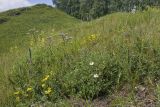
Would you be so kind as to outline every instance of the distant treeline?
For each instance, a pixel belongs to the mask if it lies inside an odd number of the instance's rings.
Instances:
[[[132,11],[132,9],[140,10],[144,10],[147,6],[158,6],[160,4],[160,0],[53,0],[54,5],[56,5],[56,7],[77,18],[84,20],[89,20],[94,19],[101,16],[105,15],[109,13],[121,11],[128,11],[126,12]]]

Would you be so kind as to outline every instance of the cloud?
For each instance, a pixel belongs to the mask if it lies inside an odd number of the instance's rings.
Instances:
[[[11,9],[17,8],[21,7],[30,6],[33,4],[31,3],[27,0],[0,0],[0,12],[5,11]]]

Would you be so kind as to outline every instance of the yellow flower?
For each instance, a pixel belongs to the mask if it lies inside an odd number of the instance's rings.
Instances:
[[[43,89],[45,86],[45,84],[42,84]]]
[[[43,38],[40,39],[40,44],[39,45],[40,47],[44,47],[45,45],[45,39]]]
[[[28,89],[27,87],[27,92],[34,90],[30,87]]]
[[[20,97],[16,97],[16,101],[19,102],[20,101]]]
[[[15,93],[14,91],[14,95],[19,95],[20,93],[20,91],[16,91]]]
[[[92,41],[94,41],[96,39],[96,35],[94,34],[93,34],[89,36],[89,40]]]
[[[45,94],[49,94],[48,95],[52,92],[52,90],[49,86],[48,88],[45,92]]]
[[[41,80],[41,82],[44,82],[48,80],[49,76],[50,75],[46,75],[44,79]]]

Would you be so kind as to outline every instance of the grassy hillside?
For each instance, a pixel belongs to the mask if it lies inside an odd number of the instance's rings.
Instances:
[[[33,105],[38,106],[43,105],[47,107],[54,107],[88,106],[99,107],[100,105],[103,107],[109,106],[113,107],[117,106],[124,107],[133,107],[160,106],[160,92],[159,75],[160,66],[159,68],[160,60],[160,25],[160,9],[150,8],[146,11],[138,12],[134,14],[128,13],[115,13],[90,22],[84,22],[74,27],[67,29],[61,29],[64,33],[57,35],[58,30],[52,35],[57,40],[44,37],[36,40],[36,44],[30,48],[29,52],[18,60],[16,60],[17,63],[12,65],[12,69],[8,72],[2,74],[5,78],[1,84],[1,106],[13,106],[25,107],[29,105]],[[33,40],[32,39],[27,42],[32,44]],[[17,48],[14,52],[20,51]],[[53,31],[48,30],[48,34]]]
[[[10,72],[14,62],[17,60],[21,57],[28,53],[28,48],[33,46],[36,45],[39,41],[43,41],[44,38],[51,38],[55,41],[53,42],[58,42],[58,38],[53,35],[55,35],[62,30],[71,28],[70,29],[80,22],[80,21],[56,9],[52,7],[46,5],[40,4],[42,5],[37,5],[35,6],[17,9],[11,10],[1,13],[0,14],[0,107],[4,101],[6,103],[5,104],[9,101],[10,95],[9,96],[11,89],[10,84],[8,80],[8,75]]]
[[[23,8],[12,10],[10,10],[6,12],[0,13],[0,54],[5,52],[9,50],[10,48],[15,46],[20,47],[28,47],[28,42],[27,42],[31,37],[32,36],[41,34],[44,36],[51,36],[51,31],[49,35],[46,32],[54,30],[57,31],[73,26],[80,21],[78,21],[78,20],[72,17],[71,17],[64,13],[52,7],[45,5],[41,4],[43,5],[38,5],[31,7]]]

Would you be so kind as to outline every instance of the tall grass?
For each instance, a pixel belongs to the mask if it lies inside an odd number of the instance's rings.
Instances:
[[[57,37],[51,37],[56,34],[54,33],[61,30],[67,27],[73,26],[77,23],[79,23],[79,20],[69,16],[66,14],[54,8],[43,5],[39,5],[31,7],[17,9],[13,10],[10,10],[6,12],[0,13],[0,19],[6,19],[6,22],[0,24],[0,76],[0,106],[6,107],[14,105],[12,104],[14,103],[10,100],[11,96],[9,95],[13,94],[13,88],[10,83],[9,80],[9,74],[10,76],[12,65],[18,61],[16,60],[20,60],[27,54],[28,56],[28,48],[31,47],[37,43],[36,40],[38,41],[42,41],[38,39],[46,38],[50,37],[51,39],[53,38],[55,39],[54,43],[56,44],[59,40],[58,41]],[[16,13],[20,14],[16,16],[15,15]]]
[[[60,43],[48,43],[45,37],[45,41],[40,41],[37,46],[31,48],[26,56],[17,61],[13,68],[9,74],[9,79],[14,91],[10,95],[13,106],[14,105],[24,106],[36,104],[49,104],[53,105],[57,104],[57,102],[73,98],[88,100],[93,100],[101,96],[110,96],[115,92],[120,90],[124,85],[130,85],[133,97],[127,100],[130,101],[134,99],[134,93],[135,87],[139,84],[151,85],[154,87],[159,79],[160,50],[159,25],[159,9],[149,9],[148,11],[138,12],[136,14],[124,13],[118,13],[112,14],[90,22],[85,22],[81,24],[74,28],[68,30],[64,30],[67,34],[61,34],[56,36]],[[113,103],[113,105],[120,105],[120,102],[124,106],[125,102],[121,100],[118,102]],[[135,106],[137,102],[135,101],[131,104]],[[157,85],[157,94],[159,89]],[[8,73],[7,76],[8,79]]]

